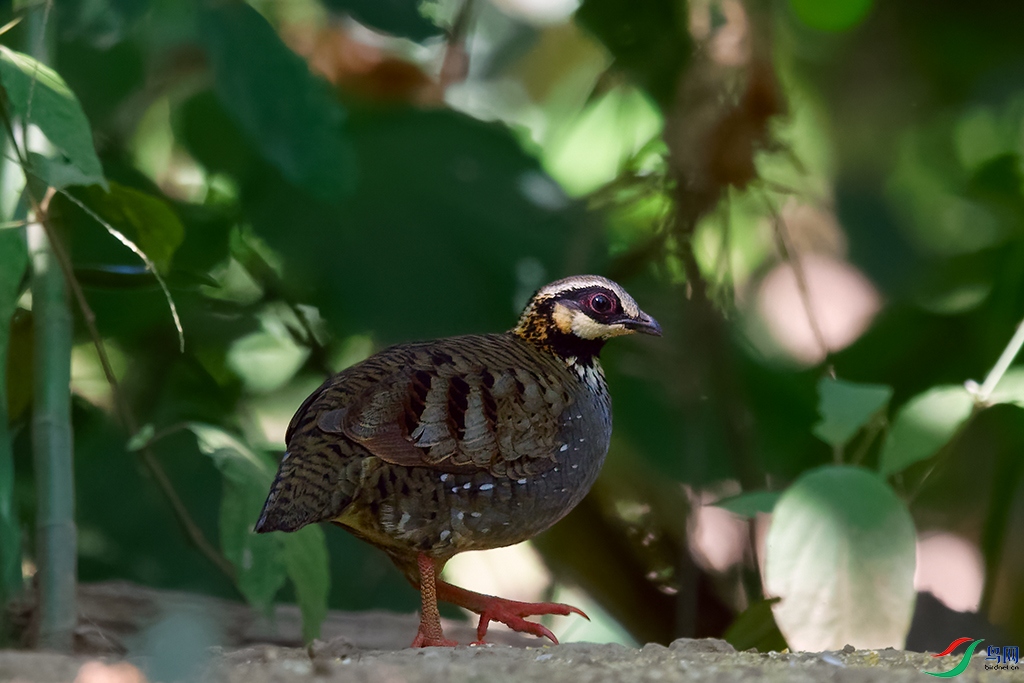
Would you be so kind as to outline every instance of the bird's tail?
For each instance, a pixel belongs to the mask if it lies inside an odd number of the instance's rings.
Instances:
[[[335,518],[350,501],[350,496],[345,495],[346,486],[340,479],[340,470],[329,454],[321,452],[299,452],[285,452],[255,529],[257,533],[276,531],[294,531],[306,525]]]

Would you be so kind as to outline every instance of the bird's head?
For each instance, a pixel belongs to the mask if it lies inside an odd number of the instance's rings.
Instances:
[[[546,348],[562,357],[586,361],[597,355],[605,342],[612,337],[638,333],[661,336],[661,328],[656,320],[641,310],[631,296],[618,284],[606,278],[592,275],[581,275],[558,280],[538,290],[529,301],[512,333],[526,340]]]

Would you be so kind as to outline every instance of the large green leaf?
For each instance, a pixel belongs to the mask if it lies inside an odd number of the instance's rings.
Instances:
[[[885,408],[891,398],[893,391],[891,387],[883,385],[854,383],[825,377],[818,384],[819,398],[819,412],[822,419],[813,427],[813,433],[827,443],[836,448],[843,448],[849,440],[876,415]]]
[[[201,451],[212,459],[223,477],[223,493],[220,512],[220,538],[222,551],[237,571],[237,584],[241,592],[251,604],[266,612],[271,609],[274,597],[286,579],[285,566],[280,557],[281,540],[273,536],[255,534],[253,527],[273,479],[273,467],[268,458],[251,450],[231,435],[214,426],[192,423],[189,428],[195,433]]]
[[[246,3],[225,3],[202,13],[202,33],[214,72],[217,93],[226,110],[236,119],[253,143],[291,182],[328,201],[336,201],[351,189],[354,171],[352,150],[342,131],[345,112],[326,82],[310,73],[306,62],[286,47],[265,19]]]
[[[766,540],[765,583],[767,595],[782,598],[774,607],[775,619],[791,648],[814,651],[843,648],[848,643],[860,648],[903,647],[914,609],[915,527],[906,506],[879,476],[863,468],[847,466],[825,466],[802,475],[783,495],[776,506]]]
[[[263,182],[244,193],[245,215],[259,236],[285,258],[287,284],[306,295],[339,334],[371,329],[380,341],[422,339],[459,333],[503,330],[511,327],[530,293],[556,277],[589,270],[596,241],[571,242],[571,237],[590,229],[580,205],[569,200],[504,126],[477,121],[453,111],[394,109],[352,121],[358,146],[361,189],[339,209],[306,199],[285,182]],[[568,253],[573,253],[572,271],[566,271]]]
[[[308,642],[318,636],[321,623],[326,615],[330,582],[327,551],[322,530],[316,526],[309,526],[289,534],[256,534],[253,529],[274,476],[274,464],[268,456],[253,450],[233,436],[218,427],[191,422],[188,427],[196,435],[201,451],[210,457],[223,476],[224,486],[220,517],[221,546],[226,558],[236,567],[238,588],[252,605],[267,612],[271,609],[274,597],[287,577],[292,580],[303,617],[303,632]]]
[[[691,54],[691,44],[685,3],[678,0],[650,0],[638,3],[627,0],[585,0],[576,14],[577,21],[601,40],[616,60],[616,66],[630,75],[637,84],[648,92],[666,110],[672,105],[681,73]]]
[[[1024,367],[1017,366],[1010,369],[1004,374],[989,398],[988,403],[993,404],[1005,403],[1019,407],[1024,408]]]
[[[7,385],[6,372],[11,320],[20,291],[20,287],[28,262],[23,233],[19,230],[0,230],[0,610],[4,606],[8,597],[20,589],[22,581],[21,558],[21,536],[14,499],[14,469],[11,436],[8,426]]]
[[[102,167],[96,154],[89,123],[75,95],[55,71],[27,55],[0,46],[0,76],[10,107],[17,116],[37,126],[83,175],[79,180],[83,184],[105,184]]]
[[[304,641],[308,643],[320,636],[320,627],[326,615],[330,584],[328,557],[323,530],[318,526],[311,525],[294,532],[283,535],[283,558],[288,576],[292,581],[302,616]]]
[[[929,458],[945,445],[970,417],[975,406],[974,397],[960,384],[935,387],[913,398],[899,410],[882,448],[879,459],[879,469],[884,476],[898,472],[915,463]]]
[[[159,273],[168,273],[175,253],[184,240],[184,227],[174,211],[160,198],[115,182],[110,182],[110,191],[106,192],[99,188],[89,188],[81,195],[85,203],[101,217],[130,238],[151,260]]]

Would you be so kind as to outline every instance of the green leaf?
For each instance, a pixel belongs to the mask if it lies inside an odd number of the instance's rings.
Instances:
[[[664,110],[672,105],[682,71],[692,51],[685,4],[675,0],[648,0],[639,4],[628,0],[585,0],[576,14],[576,20],[599,39],[614,57],[616,66],[627,74],[653,97]]]
[[[86,186],[96,184],[96,179],[83,171],[65,158],[52,158],[33,152],[29,152],[29,159],[33,173],[48,185],[58,189],[62,189],[72,186]]]
[[[899,410],[883,445],[879,458],[879,470],[885,476],[898,472],[915,463],[927,459],[939,451],[971,416],[975,405],[974,399],[962,385],[949,385],[935,387],[913,398]]]
[[[0,610],[6,605],[7,598],[20,591],[22,583],[21,554],[21,534],[14,497],[14,467],[12,447],[12,437],[8,425],[7,384],[6,370],[12,318],[20,292],[28,261],[23,230],[2,230],[0,234]]]
[[[90,125],[76,97],[61,77],[49,67],[26,55],[0,45],[0,80],[6,92],[9,104],[15,115],[36,125],[53,145],[61,151],[81,174],[80,184],[98,184],[106,186],[102,168],[95,151]]]
[[[807,26],[814,29],[827,32],[842,32],[852,29],[863,21],[870,12],[873,6],[873,0],[789,0],[790,7],[795,15]]]
[[[755,517],[757,513],[771,513],[782,493],[767,491],[752,491],[721,499],[712,505],[722,508],[742,517],[749,518]]]
[[[724,639],[739,651],[755,648],[760,652],[781,651],[787,648],[787,644],[775,621],[772,610],[774,605],[779,602],[778,598],[756,601],[737,616],[724,635]]]
[[[824,377],[818,384],[820,422],[814,426],[813,433],[828,444],[836,448],[843,448],[875,415],[884,410],[892,396],[893,388],[883,385],[853,383]]]
[[[152,195],[111,181],[109,193],[97,188],[89,188],[81,195],[84,202],[101,217],[132,240],[149,258],[162,275],[169,271],[175,252],[184,240],[184,227],[175,213],[165,201]]]
[[[268,614],[273,606],[273,599],[286,579],[286,569],[281,557],[281,539],[271,535],[256,534],[253,529],[273,479],[273,465],[269,458],[253,451],[233,436],[215,426],[190,422],[189,429],[196,435],[200,451],[211,458],[223,477],[223,492],[220,511],[220,539],[222,551],[237,571],[236,581],[239,589],[249,603]]]
[[[144,448],[150,444],[156,432],[153,423],[147,423],[140,428],[135,434],[130,437],[126,445],[127,452],[136,452]]]
[[[305,61],[286,47],[266,20],[246,3],[225,3],[202,14],[202,33],[214,71],[216,92],[225,108],[238,122],[264,156],[276,166],[288,180],[329,202],[336,202],[352,188],[354,171],[353,152],[342,131],[345,112],[325,81],[311,74]]]
[[[999,404],[1003,403],[1013,405],[1024,408],[1024,367],[1017,366],[1010,369],[1004,374],[989,398],[988,404]]]
[[[257,534],[252,530],[274,477],[275,467],[270,458],[249,448],[233,436],[218,427],[190,422],[189,429],[196,435],[201,452],[211,457],[225,479],[220,518],[221,547],[225,555],[238,571],[238,588],[251,604],[269,613],[275,596],[287,577],[292,580],[303,619],[303,634],[307,643],[319,636],[320,626],[326,614],[330,582],[326,544],[322,529],[316,526],[308,526],[291,533]]]
[[[806,473],[787,489],[776,505],[766,541],[765,574],[766,593],[782,599],[774,608],[775,620],[790,646],[799,650],[818,651],[843,648],[847,643],[859,648],[903,647],[914,609],[915,531],[908,509],[881,477],[863,468],[847,466],[825,466]]]
[[[309,525],[297,531],[282,535],[284,547],[284,562],[288,576],[292,581],[302,615],[304,642],[309,643],[320,635],[320,627],[327,613],[327,604],[330,587],[329,562],[323,530],[319,526]]]

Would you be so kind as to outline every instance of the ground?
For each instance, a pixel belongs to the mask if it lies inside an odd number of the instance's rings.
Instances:
[[[361,682],[372,683],[448,683],[453,681],[574,683],[670,681],[702,681],[710,683],[756,680],[766,683],[813,681],[931,681],[920,670],[947,670],[956,664],[956,656],[936,660],[929,655],[895,650],[845,650],[820,653],[737,652],[724,641],[679,639],[667,647],[651,643],[639,649],[609,644],[572,643],[555,646],[509,636],[516,645],[500,644],[478,647],[405,649],[416,629],[416,616],[375,612],[356,614],[332,613],[324,627],[324,637],[309,648],[294,647],[288,642],[297,637],[297,614],[287,608],[279,609],[273,625],[242,606],[183,594],[160,592],[119,584],[85,588],[81,599],[83,623],[77,638],[82,653],[71,656],[29,651],[0,651],[0,681],[24,683],[142,683],[145,671],[150,681],[200,679],[246,683]],[[1024,680],[1024,672],[986,671],[983,650],[956,680],[965,683],[976,681]],[[462,642],[472,639],[472,628],[466,624],[446,624],[446,633]],[[211,647],[210,639],[224,644]]]

